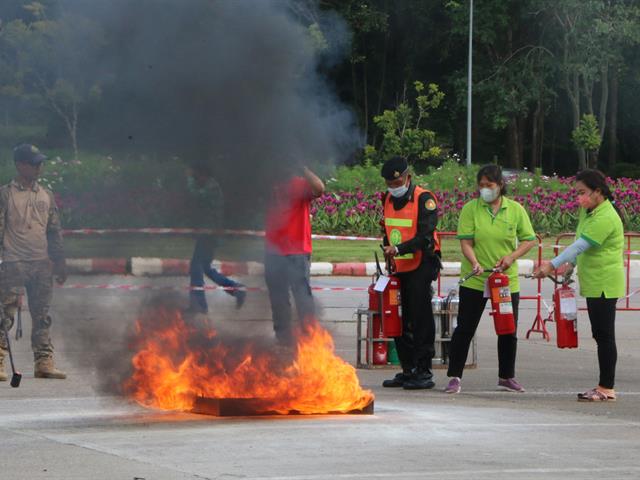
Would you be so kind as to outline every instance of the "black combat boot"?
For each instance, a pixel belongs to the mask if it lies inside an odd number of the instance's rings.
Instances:
[[[409,380],[405,381],[402,386],[404,389],[411,390],[430,389],[434,388],[435,384],[433,380],[433,374],[430,369],[422,369],[414,371]]]
[[[410,373],[401,372],[395,375],[394,378],[385,380],[383,381],[382,386],[388,388],[398,388],[403,387],[406,381],[408,381],[411,377]]]

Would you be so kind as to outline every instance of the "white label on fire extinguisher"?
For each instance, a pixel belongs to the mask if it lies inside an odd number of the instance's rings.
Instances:
[[[512,314],[513,312],[513,307],[511,302],[507,302],[503,302],[499,304],[499,308],[498,309],[500,314]]]
[[[576,299],[573,295],[572,297],[560,297],[560,311],[568,320],[572,320],[577,318],[577,304]]]
[[[390,280],[390,278],[384,275],[381,275],[378,280],[374,286],[374,291],[379,292],[384,292]]]

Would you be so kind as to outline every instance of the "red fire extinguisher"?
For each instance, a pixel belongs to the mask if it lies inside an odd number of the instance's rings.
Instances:
[[[384,336],[388,338],[401,337],[402,331],[400,285],[400,281],[398,277],[390,275],[387,285],[383,293],[382,312],[382,323]]]
[[[492,274],[488,277],[488,287],[490,295],[491,305],[492,310],[490,314],[493,316],[495,329],[497,335],[507,335],[516,333],[516,328],[508,276],[501,272],[500,270],[494,269]]]
[[[376,278],[368,289],[369,299],[369,309],[371,312],[371,323],[372,340],[376,340],[384,338],[384,335],[382,327],[381,316],[382,293],[375,290]],[[367,349],[367,362],[371,361],[375,365],[383,365],[387,364],[387,342],[381,341],[373,341],[372,350],[372,359],[369,359],[369,349]]]
[[[382,303],[381,307],[383,330],[385,337],[389,338],[400,337],[402,334],[402,325],[400,283],[400,278],[394,275],[395,269],[395,264],[389,259],[387,259],[386,267],[388,280],[382,293]],[[378,273],[382,273],[379,264],[377,254],[375,254]]]
[[[571,280],[565,277],[565,281],[554,292],[554,319],[556,323],[557,344],[558,348],[578,348],[577,318],[577,303],[575,290],[570,286]]]
[[[402,336],[401,304],[400,291],[400,281],[398,277],[392,274],[384,276],[376,253],[377,272],[372,283],[368,289],[369,297],[369,309],[372,313],[372,338],[376,339],[391,338]],[[378,342],[373,343],[373,364],[387,364],[387,342]]]

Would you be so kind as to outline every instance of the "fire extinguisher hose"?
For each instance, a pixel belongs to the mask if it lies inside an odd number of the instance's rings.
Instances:
[[[471,278],[479,274],[473,271],[463,277],[458,281],[458,285],[461,285]],[[498,268],[483,268],[483,273],[486,272],[493,273],[497,272],[501,272],[502,270]]]

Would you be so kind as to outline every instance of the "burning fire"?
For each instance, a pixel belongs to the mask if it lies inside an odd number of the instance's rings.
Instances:
[[[185,321],[178,309],[160,307],[146,311],[137,321],[132,346],[136,352],[132,359],[133,373],[124,384],[125,393],[143,406],[172,410],[190,411],[197,396],[220,398],[263,398],[267,410],[284,414],[293,411],[305,414],[340,412],[362,409],[373,400],[372,392],[361,388],[354,368],[335,354],[332,336],[316,321],[308,324],[299,333],[296,345],[288,359],[255,341],[245,340],[225,341],[211,328],[196,327]]]

